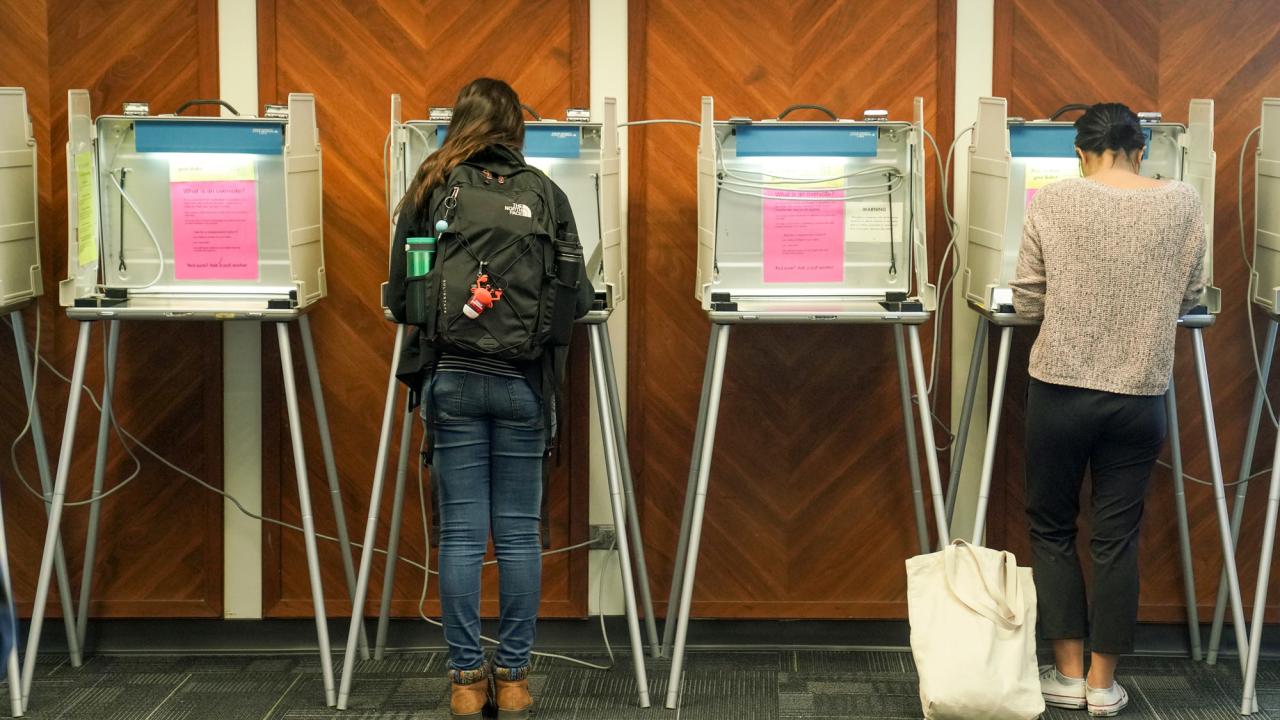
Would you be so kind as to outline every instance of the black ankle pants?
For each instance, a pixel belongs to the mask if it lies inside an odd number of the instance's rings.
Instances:
[[[1032,379],[1028,392],[1026,424],[1026,492],[1041,638],[1048,640],[1089,638],[1091,651],[1108,654],[1132,653],[1139,595],[1138,540],[1146,488],[1168,430],[1163,396],[1132,396],[1045,383]],[[1076,544],[1081,488],[1087,467],[1091,476],[1091,532],[1092,594],[1088,597]]]

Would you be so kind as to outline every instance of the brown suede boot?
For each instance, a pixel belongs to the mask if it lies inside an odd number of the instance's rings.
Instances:
[[[457,720],[481,720],[487,701],[487,674],[484,667],[472,670],[462,671],[451,669],[449,675],[452,684],[450,706],[452,719]]]
[[[493,700],[498,709],[498,720],[528,720],[533,703],[529,691],[528,680],[529,666],[518,669],[499,668],[495,666],[493,670]]]

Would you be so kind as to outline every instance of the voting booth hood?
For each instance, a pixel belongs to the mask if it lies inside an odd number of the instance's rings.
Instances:
[[[1021,242],[1025,209],[1039,189],[1057,180],[1080,175],[1074,144],[1075,130],[1071,122],[1009,118],[1006,98],[981,97],[969,152],[968,213],[965,229],[963,278],[966,298],[973,309],[986,314],[1013,313],[1011,283]],[[1213,285],[1213,220],[1216,155],[1213,148],[1214,101],[1198,99],[1190,101],[1187,125],[1162,121],[1156,113],[1140,113],[1147,142],[1140,171],[1145,177],[1180,180],[1191,185],[1200,196],[1206,240],[1204,265],[1208,283],[1200,308],[1192,314],[1217,314],[1221,307],[1221,291]]]
[[[601,120],[595,122],[585,110],[569,109],[564,121],[539,119],[525,123],[525,142],[522,152],[524,161],[547,174],[566,195],[577,225],[577,233],[583,247],[586,269],[602,308],[610,310],[625,297],[621,219],[621,156],[618,144],[617,107],[615,98],[605,98]],[[390,234],[393,245],[397,209],[418,168],[427,156],[439,149],[447,136],[451,108],[431,108],[427,119],[404,121],[401,97],[394,93],[391,97],[390,129],[386,183]],[[387,308],[384,285],[383,308]],[[393,247],[388,257],[397,257]]]
[[[88,92],[74,89],[68,93],[68,268],[59,292],[61,305],[71,308],[119,307],[124,313],[159,303],[174,310],[200,309],[265,316],[274,311],[298,312],[324,297],[327,291],[323,256],[321,153],[312,94],[289,94],[287,108],[274,109],[265,117],[191,117],[138,113],[92,117]]]
[[[915,98],[912,122],[880,119],[813,121],[731,119],[716,121],[713,97],[703,97],[698,162],[698,257],[694,295],[707,311],[740,298],[826,298],[853,301],[908,301],[928,312],[936,307],[936,290],[928,281],[925,210],[923,99]]]

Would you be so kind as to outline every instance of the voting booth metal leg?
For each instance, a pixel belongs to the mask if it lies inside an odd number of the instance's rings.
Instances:
[[[6,659],[6,674],[10,699],[11,714],[14,718],[24,715],[21,688],[21,679],[18,655],[17,628],[16,611],[11,577],[7,539],[2,510],[0,508],[0,575],[2,575],[3,585],[9,599],[11,612],[6,619],[12,621],[11,627],[13,642]]]
[[[650,583],[641,528],[636,501],[629,457],[629,449],[610,338],[607,325],[601,324],[600,340],[602,347],[613,430],[619,451],[621,479],[627,514],[627,530],[629,534],[633,561],[639,585],[640,601],[652,655],[656,658],[661,657],[661,650],[653,608]],[[602,427],[605,419],[602,415],[601,419]]]
[[[304,356],[314,407],[335,520],[336,530],[349,598],[354,599],[355,574],[347,525],[324,396],[321,378],[319,370],[308,315],[302,315],[298,320]],[[361,655],[365,660],[370,655],[363,628],[359,639]]]
[[[119,338],[119,321],[107,321],[107,335],[105,355],[105,367],[93,478],[90,499],[90,504],[79,598],[79,603],[75,633],[81,648],[85,647],[88,617],[102,505],[100,498],[104,488],[113,406],[114,385]]]
[[[39,407],[33,394],[35,381],[32,358],[29,354],[21,311],[10,314],[19,364],[19,368],[25,396],[30,403],[29,409],[31,424],[30,430],[47,515],[51,507],[53,480]],[[72,668],[79,668],[82,662],[80,644],[76,635],[76,616],[73,604],[73,597],[61,538],[59,535],[54,554],[55,579],[58,584],[58,593],[63,615]]]
[[[1006,326],[1001,328],[995,379],[992,393],[981,475],[972,540],[976,544],[983,544],[992,477],[994,470],[994,457],[997,444],[1007,374],[1013,326]]]
[[[665,708],[676,709],[681,688],[683,665],[692,597],[709,479],[731,325],[713,323],[711,329],[711,349],[707,358],[709,389],[704,390],[701,431],[695,439],[695,446],[698,452],[696,482],[693,495],[686,552],[683,556],[679,603],[676,616],[676,627]],[[670,624],[670,607],[667,620]]]
[[[1201,658],[1200,634],[1193,565],[1192,561],[1188,519],[1184,485],[1184,478],[1180,437],[1180,424],[1178,416],[1175,384],[1172,376],[1165,397],[1168,433],[1175,497],[1175,505],[1179,534],[1180,554],[1186,606],[1189,637],[1189,646],[1192,659],[1198,662]]]
[[[1247,664],[1248,643],[1234,549],[1231,536],[1216,426],[1208,375],[1202,328],[1190,328],[1195,354],[1195,360],[1213,484],[1222,544],[1224,566],[1227,572],[1229,595],[1232,605],[1232,613],[1234,628],[1240,653],[1240,664],[1243,675]]]
[[[906,448],[913,503],[915,511],[918,547],[921,554],[929,553],[929,538],[920,471],[918,450],[916,443],[914,414],[912,402],[903,326],[896,323],[893,328],[900,387],[900,392],[905,432]],[[926,396],[921,401],[922,412],[921,425],[930,423],[928,415],[928,400]]]
[[[698,481],[699,467],[702,455],[702,443],[707,416],[708,402],[714,365],[713,361],[718,336],[713,325],[709,338],[691,454],[691,458],[679,538],[676,551],[666,618],[664,622],[662,656],[670,659],[675,633],[675,612],[679,605],[684,577],[684,571],[693,515],[693,509]]]
[[[946,490],[946,517],[949,524],[953,518],[965,453],[977,388],[980,381],[990,322],[985,316],[978,315],[974,340],[961,413],[954,441],[948,483]]]
[[[1248,488],[1253,468],[1253,460],[1260,424],[1265,408],[1267,387],[1272,364],[1280,321],[1273,317],[1269,322],[1261,358],[1258,383],[1255,390],[1244,448],[1240,473],[1237,479],[1235,502],[1232,509],[1232,522],[1231,527],[1233,544],[1238,542],[1243,519]],[[1208,646],[1207,661],[1210,665],[1216,664],[1225,614],[1227,598],[1227,578],[1224,566],[1219,582]]]
[[[1274,454],[1262,544],[1251,629],[1251,636],[1247,652],[1241,714],[1251,714],[1255,708],[1254,702],[1259,659],[1271,566],[1273,555],[1277,522],[1277,515],[1280,510],[1280,437],[1278,437]]]
[[[931,418],[927,418],[920,424],[926,459],[926,463],[933,502],[933,510],[940,547],[949,544],[949,531],[945,513],[945,501],[942,490],[936,443]],[[907,329],[917,393],[918,397],[922,398],[922,404],[927,403],[927,386],[918,325],[910,325]],[[907,433],[912,434],[913,430],[908,426]]]
[[[359,636],[363,629],[363,613],[369,585],[383,484],[393,428],[397,390],[396,366],[406,335],[404,325],[397,325],[387,386],[373,480],[353,603],[352,614],[342,666],[337,703],[337,708],[342,711],[347,707],[354,668],[356,650]]]
[[[287,323],[277,323],[276,328],[279,345],[287,408],[299,497],[299,507],[304,533],[323,680],[327,705],[331,707],[336,703],[332,662],[317,546],[304,449],[299,407],[293,367],[292,349]]]
[[[31,688],[53,569],[53,560],[58,541],[65,500],[65,493],[70,469],[86,363],[92,322],[81,322],[78,337],[67,408],[53,488],[44,548],[38,577],[26,651],[22,671],[22,698],[24,711],[29,707]]]
[[[395,576],[401,531],[405,488],[414,417],[411,402],[411,393],[406,393],[405,411],[403,415],[393,500],[382,595],[380,601],[380,609],[376,633],[374,657],[377,661],[383,659],[388,628],[391,602]],[[430,542],[429,536],[425,541]]]
[[[18,655],[16,612],[13,608],[16,603],[11,579],[7,535],[4,522],[2,502],[0,504],[0,579],[10,603],[11,612],[6,619],[12,620],[11,632],[14,642],[5,660],[11,710],[11,716],[16,717],[23,716],[20,669]],[[26,348],[24,330],[20,320],[15,320],[13,324],[16,348],[20,358],[27,352]],[[28,411],[34,421],[34,415],[36,411],[35,401],[24,374],[24,395],[27,399]],[[15,319],[20,316],[21,312],[14,312]],[[43,450],[39,447],[37,453]],[[46,475],[42,480],[48,480]]]
[[[612,419],[606,362],[601,336],[607,333],[606,325],[596,324],[589,327],[592,372],[594,377],[598,412],[602,420],[604,454],[613,518],[617,530],[616,539],[627,624],[638,691],[639,706],[646,709],[650,706],[644,651],[639,625],[635,590],[633,578],[621,479],[621,451]]]

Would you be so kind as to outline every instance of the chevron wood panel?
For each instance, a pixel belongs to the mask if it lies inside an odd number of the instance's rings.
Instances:
[[[903,560],[917,551],[891,329],[884,327],[739,327],[732,330],[694,606],[694,615],[733,617],[905,617]],[[647,1],[631,3],[631,117],[697,119],[700,95],[715,96],[717,116],[771,117],[792,102],[824,103],[845,117],[859,116],[864,108],[887,108],[893,118],[910,118],[912,97],[925,97],[928,129],[951,138],[950,72],[940,53],[950,46],[955,6],[947,2],[705,2]],[[688,127],[656,126],[631,131],[630,231],[631,303],[629,328],[631,452],[643,496],[644,527],[656,604],[664,607],[680,520],[709,326],[693,297],[696,250],[695,131]],[[939,224],[930,227],[937,253]]]
[[[88,88],[96,113],[116,112],[124,100],[147,99],[157,111],[172,110],[185,99],[216,94],[216,8],[213,1],[102,5],[68,0],[8,4],[0,13],[19,22],[5,25],[5,49],[14,48],[14,63],[4,57],[2,75],[15,70],[26,77],[0,79],[36,88],[30,99],[40,147],[42,248],[46,294],[42,303],[43,353],[61,372],[70,374],[77,328],[56,306],[57,282],[65,272],[66,235],[64,155],[67,89]],[[136,480],[104,502],[92,614],[104,616],[220,616],[222,600],[221,501],[152,459],[142,458]],[[117,416],[122,426],[193,474],[219,483],[221,471],[219,331],[214,325],[180,325],[136,322],[122,328],[117,390]],[[28,612],[45,529],[42,507],[15,483],[5,482],[10,507],[8,529],[16,590],[23,612]],[[69,499],[80,500],[90,493],[98,415],[86,400],[82,413],[68,491]],[[52,450],[56,454],[68,388],[45,370],[40,377],[41,407]],[[87,510],[68,507],[63,534],[72,575],[79,575]],[[127,479],[136,467],[114,437],[108,457],[107,488]],[[102,387],[102,328],[94,328],[95,349],[90,358],[87,382],[97,395]],[[34,460],[25,449],[21,467],[35,485]]]
[[[1006,72],[995,81],[1008,92],[1011,113],[1039,118],[1064,103],[1116,99],[1139,109],[1161,109],[1167,119],[1185,123],[1189,99],[1202,97],[1216,100],[1217,187],[1215,209],[1215,282],[1223,291],[1223,312],[1215,326],[1205,331],[1210,379],[1226,480],[1235,480],[1241,466],[1247,416],[1256,382],[1248,344],[1246,274],[1237,221],[1237,164],[1244,136],[1258,123],[1261,98],[1280,93],[1280,8],[1264,0],[1211,4],[1182,0],[1127,2],[1018,0],[998,3],[1005,25],[997,28],[997,57],[1007,57]],[[1171,473],[1161,466],[1153,478],[1144,525],[1142,618],[1151,621],[1179,621],[1184,618]],[[1021,429],[1029,332],[1017,341],[1006,410],[1008,419],[997,483],[1004,495],[993,507],[992,536],[1020,554],[1028,553],[1023,514]],[[1186,488],[1194,546],[1194,564],[1202,619],[1213,605],[1222,560],[1211,488],[1191,481]],[[1207,480],[1210,466],[1188,332],[1178,337],[1176,374],[1186,473]],[[1262,518],[1265,477],[1254,484],[1241,545],[1240,564],[1246,597],[1252,599]],[[1265,426],[1254,464],[1255,471],[1268,468],[1274,432]],[[1252,165],[1245,181],[1246,212],[1252,213]],[[1271,593],[1271,605],[1280,604],[1280,584]],[[1205,54],[1206,37],[1213,42],[1213,52]],[[1266,320],[1254,314],[1261,330]]]
[[[388,231],[381,155],[389,128],[390,94],[399,92],[404,100],[404,119],[424,118],[428,105],[450,105],[460,86],[475,76],[490,75],[509,80],[527,104],[556,118],[569,106],[587,106],[586,0],[449,3],[436,0],[397,0],[310,3],[293,0],[259,1],[261,78],[260,93],[264,102],[283,101],[289,92],[315,92],[325,159],[325,233],[329,296],[312,315],[348,524],[356,537],[365,526],[394,328],[382,318],[379,285],[386,279]],[[552,546],[559,547],[586,540],[587,456],[585,334],[577,340],[561,440],[550,487],[549,522]],[[310,615],[311,601],[303,545],[297,533],[271,530],[265,540],[266,608],[274,616]],[[544,614],[576,616],[586,614],[586,552],[548,557],[544,564]],[[297,522],[296,490],[285,424],[274,419],[264,430],[277,459],[264,469],[266,506],[291,522]],[[303,405],[309,475],[320,531],[332,534],[334,526],[318,439],[312,428],[310,396]],[[333,614],[350,613],[340,556],[332,543],[321,545],[327,608]],[[400,554],[421,561],[425,553],[419,513],[415,462],[408,485]],[[403,564],[398,568],[392,608],[398,616],[417,615],[423,572]],[[385,548],[388,535],[394,454],[381,513],[378,545]],[[367,611],[376,614],[382,586],[381,560],[377,561]],[[496,613],[496,573],[486,573],[485,612]],[[439,614],[434,587],[425,611]],[[278,385],[267,403],[282,408]]]

